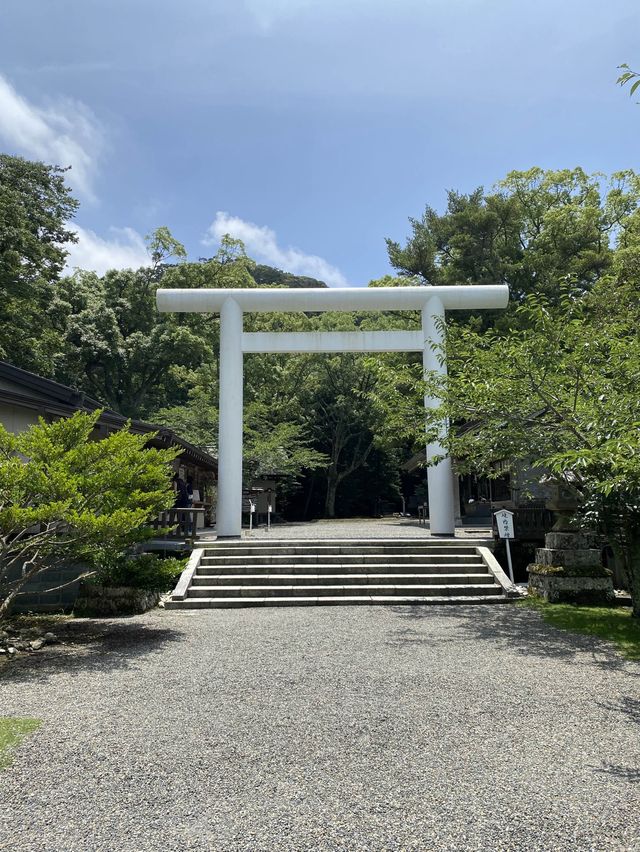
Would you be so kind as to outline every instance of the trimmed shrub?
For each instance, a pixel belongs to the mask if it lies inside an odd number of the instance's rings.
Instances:
[[[126,587],[158,592],[165,592],[171,590],[175,585],[186,564],[186,560],[173,557],[162,558],[156,554],[145,553],[134,556],[123,557],[109,566],[100,569],[96,577],[96,582],[106,587]]]

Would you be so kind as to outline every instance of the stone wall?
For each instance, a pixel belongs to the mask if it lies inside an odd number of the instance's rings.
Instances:
[[[550,602],[560,602],[590,604],[615,603],[615,599],[611,577],[597,577],[565,576],[560,573],[543,574],[531,569],[536,567],[531,565],[529,576],[529,587],[530,593],[541,597]]]
[[[140,614],[157,605],[161,597],[160,593],[146,590],[127,587],[107,587],[91,582],[82,582],[74,608],[74,615],[78,617],[114,617]]]
[[[78,594],[79,584],[78,578],[87,568],[80,565],[72,565],[45,572],[28,583],[23,589],[25,593],[18,596],[13,606],[13,612],[68,612],[72,610]],[[61,589],[49,592],[48,589],[66,584],[71,581],[75,581]],[[20,568],[16,568],[10,579],[20,576]]]

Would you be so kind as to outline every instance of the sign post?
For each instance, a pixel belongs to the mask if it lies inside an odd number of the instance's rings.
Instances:
[[[250,499],[249,502],[249,514],[250,518],[249,523],[249,536],[252,532],[253,522],[253,514],[255,513],[256,507],[255,503]]]
[[[505,540],[509,574],[511,582],[514,583],[514,579],[509,541],[514,538],[514,523],[513,521],[514,513],[506,509],[502,509],[494,513],[496,520],[499,537]]]

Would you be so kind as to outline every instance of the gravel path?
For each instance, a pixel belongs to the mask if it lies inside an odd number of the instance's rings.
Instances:
[[[0,774],[0,849],[24,852],[183,850],[625,850],[640,850],[640,664],[622,661],[606,643],[557,631],[543,624],[535,612],[506,607],[433,607],[309,608],[203,611],[154,611],[144,616],[104,624],[83,654],[66,647],[48,650],[0,674],[0,713],[40,717],[45,723],[19,747],[12,766]]]
[[[263,525],[255,529],[250,533],[245,528],[242,533],[242,539],[247,540],[253,538],[266,539],[270,538],[279,539],[386,538],[431,538],[428,526],[421,525],[416,519],[401,519],[389,517],[380,519],[365,518],[361,519],[342,519],[274,524],[270,531]],[[492,538],[491,528],[488,521],[484,526],[467,524],[463,527],[455,528],[455,538]],[[209,538],[215,541],[215,530],[208,528],[201,533],[201,538]]]

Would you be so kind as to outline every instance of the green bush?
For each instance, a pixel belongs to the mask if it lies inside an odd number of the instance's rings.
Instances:
[[[97,566],[113,562],[138,543],[157,537],[158,533],[150,523],[163,510],[171,506],[175,498],[171,486],[171,465],[177,451],[146,448],[152,434],[135,435],[124,428],[100,440],[92,440],[99,414],[98,410],[90,414],[76,412],[73,416],[47,423],[43,420],[18,435],[13,435],[0,424],[0,619],[8,615],[15,600],[27,584],[37,580],[42,592],[48,587],[47,574],[70,564],[84,565],[90,572]],[[17,577],[13,569],[21,566]]]
[[[146,553],[135,556],[123,557],[112,564],[99,570],[95,578],[96,582],[108,587],[129,587],[151,591],[169,591],[174,587],[186,564],[186,560],[173,557],[162,558],[156,554]]]

